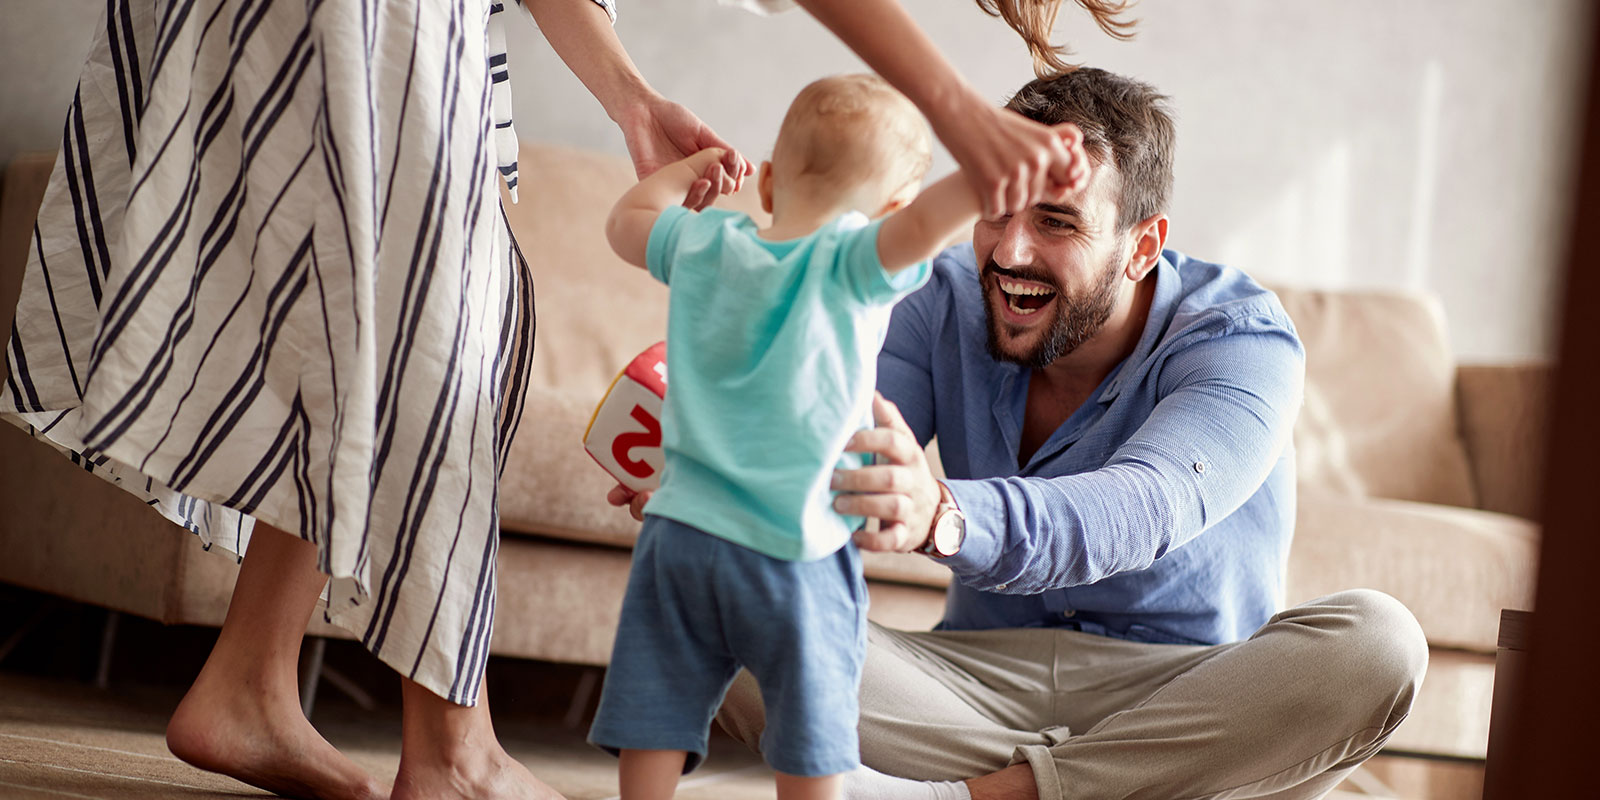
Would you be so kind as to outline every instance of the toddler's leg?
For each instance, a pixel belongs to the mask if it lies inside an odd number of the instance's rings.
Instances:
[[[823,776],[805,777],[779,772],[775,774],[776,780],[777,800],[839,800],[842,796],[842,775],[838,774]]]
[[[624,749],[620,752],[619,779],[621,800],[669,800],[673,795],[684,767],[686,752],[679,750],[656,750]]]

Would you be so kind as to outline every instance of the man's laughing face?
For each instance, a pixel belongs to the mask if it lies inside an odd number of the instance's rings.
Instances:
[[[1117,232],[1117,185],[1120,179],[1115,170],[1096,163],[1087,186],[1056,204],[1042,203],[1017,214],[991,221],[981,220],[974,229],[974,242],[988,321],[990,354],[995,358],[1039,370],[1070,353],[1095,336],[1111,316],[1123,287],[1128,257],[1123,236]]]

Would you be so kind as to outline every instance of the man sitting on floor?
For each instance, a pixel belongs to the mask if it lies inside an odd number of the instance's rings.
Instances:
[[[1377,591],[1348,591],[1282,611],[1286,562],[1296,516],[1291,429],[1301,401],[1304,350],[1276,297],[1239,271],[1165,250],[1175,130],[1160,95],[1149,85],[1095,68],[1023,86],[1008,107],[1044,124],[1076,123],[1093,164],[1089,186],[1059,202],[975,225],[972,242],[941,254],[928,284],[897,307],[879,365],[878,428],[856,434],[849,449],[877,454],[879,465],[837,474],[840,512],[881,518],[882,533],[857,533],[863,549],[927,552],[954,573],[940,629],[922,633],[871,627],[860,696],[862,768],[845,780],[850,798],[1312,798],[1322,796],[1379,749],[1407,714],[1427,664],[1427,642],[1404,606]],[[736,736],[755,748],[764,724],[754,682],[740,678],[718,718]],[[921,447],[937,436],[947,479],[934,480]]]

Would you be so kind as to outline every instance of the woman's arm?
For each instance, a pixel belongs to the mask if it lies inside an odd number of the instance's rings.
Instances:
[[[716,192],[731,193],[738,190],[743,178],[753,172],[753,167],[688,109],[657,94],[639,72],[616,35],[606,11],[591,0],[523,0],[539,28],[563,62],[601,104],[606,113],[622,130],[638,177],[642,179],[661,167],[708,148],[721,148],[731,152],[726,169],[717,174]]]
[[[796,0],[802,6],[923,111],[933,129],[969,177],[982,200],[986,218],[1018,212],[1038,202],[1081,188],[1088,178],[1087,162],[1076,125],[1048,127],[986,102],[954,69],[916,24],[897,0]]]

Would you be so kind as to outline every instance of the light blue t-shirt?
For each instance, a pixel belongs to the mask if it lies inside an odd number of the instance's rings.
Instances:
[[[811,560],[836,552],[863,520],[834,512],[829,485],[833,469],[863,466],[863,457],[842,451],[854,431],[872,426],[871,400],[876,382],[876,366],[894,303],[927,282],[931,268],[927,261],[889,275],[876,255],[879,224],[858,213],[844,215],[806,238],[765,241],[748,215],[715,209],[695,213],[678,206],[664,211],[652,228],[646,253],[649,273],[670,286],[667,346],[667,393],[663,410],[663,483],[644,509],[783,560]]]

